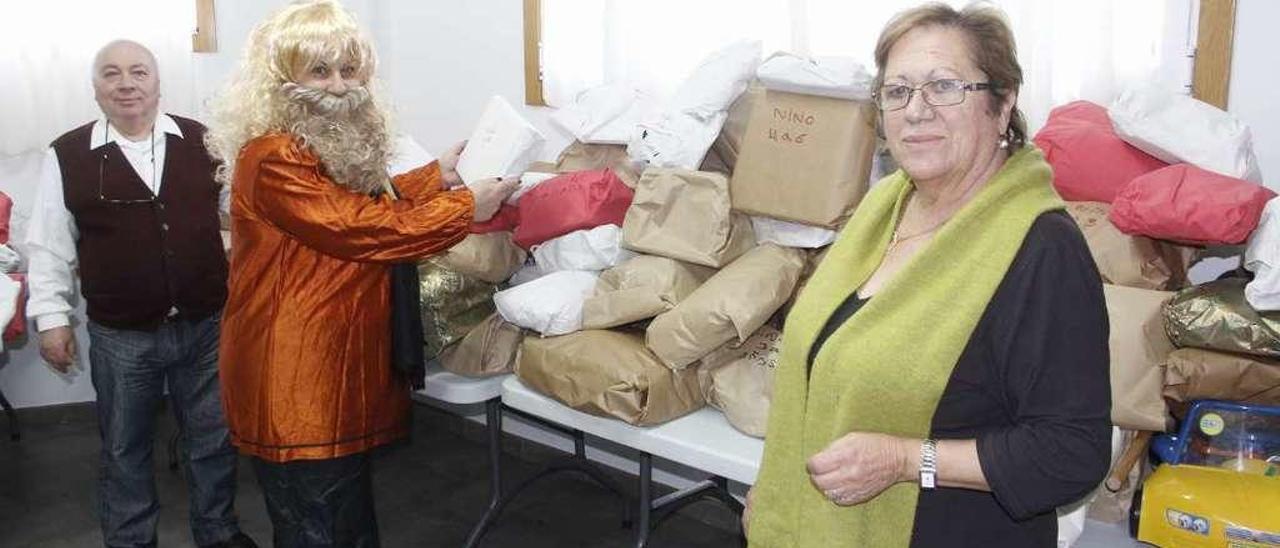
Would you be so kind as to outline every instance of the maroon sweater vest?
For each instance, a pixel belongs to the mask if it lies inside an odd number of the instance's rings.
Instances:
[[[121,329],[152,329],[170,317],[175,308],[180,319],[201,319],[221,310],[226,298],[227,263],[219,232],[219,185],[213,180],[215,165],[204,145],[205,126],[193,120],[172,116],[184,137],[167,134],[155,135],[166,140],[166,155],[159,195],[155,198],[114,142],[90,151],[92,123],[70,131],[51,143],[61,167],[65,204],[78,228],[79,238],[76,244],[82,293],[86,301],[88,317],[98,324]]]

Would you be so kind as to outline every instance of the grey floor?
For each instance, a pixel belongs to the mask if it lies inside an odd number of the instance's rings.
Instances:
[[[17,443],[0,436],[0,547],[93,547],[102,545],[95,510],[95,483],[99,445],[92,405],[76,405],[20,411],[24,438]],[[436,409],[416,405],[413,443],[383,453],[375,460],[374,479],[380,529],[384,547],[459,547],[483,509],[488,495],[488,467],[482,427]],[[488,547],[620,547],[633,545],[633,532],[622,528],[622,502],[594,483],[563,475],[537,484],[510,506],[482,545]],[[712,501],[696,504],[664,523],[651,539],[650,547],[729,547],[738,545],[733,515]],[[162,547],[193,547],[186,520],[186,489],[180,474],[167,470],[164,442],[173,430],[172,420],[161,415],[155,451],[157,486],[162,505],[158,539]],[[269,547],[270,525],[258,485],[247,462],[242,460],[237,505],[242,529]],[[511,477],[525,477],[557,454],[538,445],[507,438],[503,463]],[[634,493],[635,479],[618,473],[615,478]]]

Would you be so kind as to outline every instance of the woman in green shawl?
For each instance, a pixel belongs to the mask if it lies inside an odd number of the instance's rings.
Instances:
[[[1022,78],[1009,25],[994,7],[971,6],[961,11],[934,3],[899,14],[882,33],[876,49],[876,100],[887,145],[901,169],[876,185],[851,218],[787,318],[761,470],[744,521],[752,547],[1055,546],[1056,507],[1078,499],[1098,485],[1109,464],[1110,444],[1107,318],[1100,279],[1081,234],[1052,187],[1052,172],[1039,150],[1026,142],[1025,124],[1015,104]]]

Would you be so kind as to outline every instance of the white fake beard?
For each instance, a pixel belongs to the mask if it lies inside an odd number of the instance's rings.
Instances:
[[[389,178],[386,168],[393,152],[385,118],[374,102],[368,88],[355,87],[340,95],[287,82],[281,88],[288,101],[286,124],[290,132],[301,140],[319,159],[327,175],[336,183],[357,193],[370,194],[381,192]]]

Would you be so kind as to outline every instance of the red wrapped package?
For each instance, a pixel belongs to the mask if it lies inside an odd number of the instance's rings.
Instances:
[[[27,298],[26,273],[10,273],[6,275],[16,282],[20,284],[21,288],[17,297],[16,305],[14,315],[7,325],[4,327],[2,337],[3,341],[8,342],[18,339],[25,335],[27,320],[25,313],[25,305]]]
[[[1255,229],[1266,202],[1276,195],[1273,191],[1251,182],[1208,171],[1189,164],[1175,164],[1136,178],[1117,195],[1108,217],[1121,232],[1198,245],[1233,244],[1243,243]]]
[[[6,194],[0,191],[0,245],[9,243],[10,234],[10,227],[11,215],[13,204],[12,199]]]
[[[516,244],[526,249],[577,230],[590,229],[601,225],[610,224],[621,226],[634,195],[633,191],[628,187],[609,169],[569,172],[546,181],[526,192],[519,200],[519,223],[514,232],[513,238]]]
[[[1084,101],[1077,101],[1053,109],[1046,124],[1033,139],[1053,168],[1055,187],[1064,200],[1077,201],[1112,202],[1118,192],[1136,177],[1169,165],[1126,143],[1115,133],[1104,107]]]

